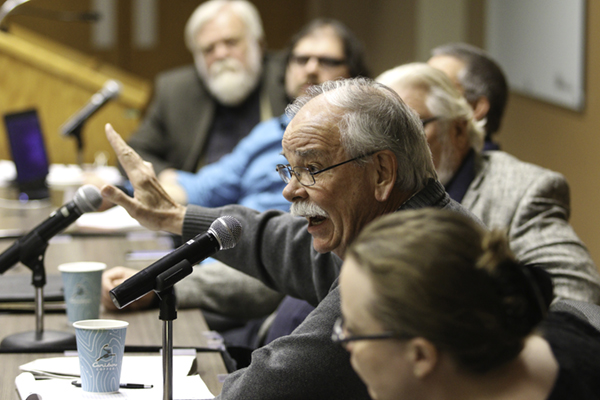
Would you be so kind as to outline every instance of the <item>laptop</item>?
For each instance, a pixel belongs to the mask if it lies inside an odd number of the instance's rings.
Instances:
[[[19,112],[4,114],[4,120],[12,157],[16,170],[16,183],[20,192],[20,199],[43,199],[49,197],[49,190],[46,182],[46,178],[49,172],[49,162],[37,112],[34,108]]]

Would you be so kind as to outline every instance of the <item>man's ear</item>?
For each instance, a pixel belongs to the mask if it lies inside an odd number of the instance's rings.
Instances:
[[[490,107],[490,103],[488,98],[485,96],[480,96],[474,104],[472,104],[473,109],[474,113],[474,119],[478,121],[482,119],[486,116],[489,111]]]
[[[438,350],[433,343],[421,337],[417,337],[408,341],[408,348],[407,353],[412,366],[413,375],[417,378],[424,378],[434,370],[439,360],[439,354]]]
[[[380,202],[384,202],[388,200],[390,196],[397,179],[397,170],[398,166],[396,157],[392,151],[388,150],[382,150],[373,155],[375,166],[374,174],[375,172],[375,197]]]

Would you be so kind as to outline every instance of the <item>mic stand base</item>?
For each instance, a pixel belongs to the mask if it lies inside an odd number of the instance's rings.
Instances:
[[[40,333],[33,331],[10,335],[4,338],[0,344],[0,349],[7,350],[17,350],[21,351],[26,350],[52,351],[75,350],[76,348],[76,342],[75,335],[71,333],[58,331],[44,331]]]
[[[159,308],[159,319],[163,321],[163,352],[162,356],[163,368],[163,400],[173,400],[173,320],[177,319],[176,297],[173,285],[192,273],[192,266],[187,260],[183,260],[158,276],[157,275],[154,289],[160,299]]]
[[[32,270],[32,283],[35,289],[35,307],[36,329],[35,331],[14,334],[4,338],[0,344],[0,349],[11,350],[18,350],[59,351],[76,349],[76,341],[74,333],[55,331],[44,331],[44,307],[43,288],[46,283],[46,277],[44,265],[45,251],[48,246],[48,242],[41,237],[35,230],[33,235],[26,235],[25,239],[18,241],[19,259],[22,263]]]

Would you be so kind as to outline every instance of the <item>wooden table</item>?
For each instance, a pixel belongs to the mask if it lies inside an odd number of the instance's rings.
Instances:
[[[147,267],[160,255],[150,256],[144,259],[130,257],[132,252],[151,250],[169,251],[173,246],[173,238],[164,234],[142,230],[130,232],[120,232],[116,234],[89,235],[76,232],[58,235],[50,241],[45,253],[45,267],[47,275],[58,274],[57,266],[63,263],[77,261],[95,261],[107,263],[108,268],[119,265],[140,269]],[[101,318],[121,319],[129,322],[126,338],[126,346],[162,346],[162,334],[163,322],[158,320],[158,309],[134,312],[119,311],[110,313],[102,309]],[[173,347],[183,347],[204,348],[209,345],[204,333],[208,330],[200,310],[179,310],[177,319],[173,321]],[[57,357],[58,353],[26,353],[10,354],[2,353],[0,357],[0,399],[18,399],[13,380],[19,374],[18,366],[27,362],[44,357]],[[199,352],[197,357],[198,371],[213,394],[220,393],[222,386],[217,376],[227,372],[220,353],[216,352]],[[49,216],[49,211],[36,209],[32,212],[21,210],[16,213],[0,209],[0,229],[32,227]],[[0,339],[14,333],[35,331],[35,317],[33,313],[18,314],[6,313],[0,315]],[[44,313],[44,330],[75,332],[67,323],[66,313]],[[31,270],[19,263],[7,271],[3,275],[31,275]],[[15,238],[0,238],[0,253],[14,243]]]

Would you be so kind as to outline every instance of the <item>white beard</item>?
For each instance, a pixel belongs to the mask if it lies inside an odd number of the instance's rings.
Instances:
[[[444,185],[448,184],[455,174],[460,166],[460,161],[454,149],[450,143],[443,143],[443,149],[440,158],[439,164],[436,169],[439,181]]]
[[[207,87],[210,93],[222,104],[226,106],[236,106],[242,103],[257,86],[262,72],[262,62],[260,49],[258,43],[249,44],[247,66],[246,68],[242,62],[234,58],[229,58],[222,60],[215,61],[207,71],[203,55],[197,52],[194,57],[197,70]]]

